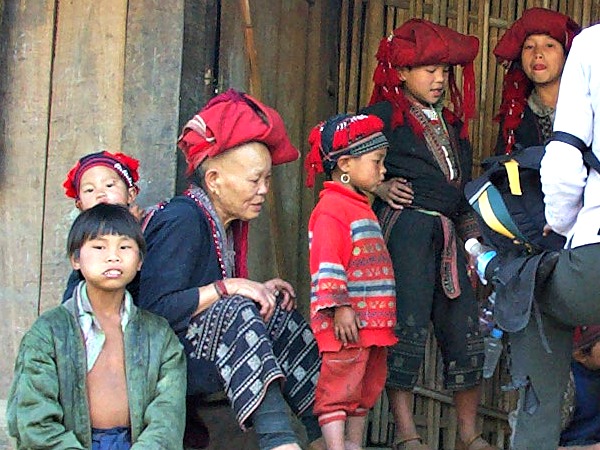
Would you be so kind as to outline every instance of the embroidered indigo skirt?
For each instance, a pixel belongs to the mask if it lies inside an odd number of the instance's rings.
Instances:
[[[254,301],[241,296],[235,295],[217,302],[206,311],[192,319],[187,331],[185,344],[191,368],[208,365],[218,373],[220,383],[229,399],[239,424],[244,428],[247,420],[262,400],[268,385],[278,379],[282,381],[282,393],[293,411],[298,414],[313,404],[316,383],[320,366],[319,354],[313,334],[303,317],[296,310],[289,312],[278,307],[268,323],[263,321]],[[190,373],[191,378],[196,374]]]

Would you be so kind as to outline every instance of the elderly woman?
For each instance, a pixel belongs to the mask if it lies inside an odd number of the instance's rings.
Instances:
[[[304,423],[310,441],[320,437],[318,424],[312,413],[315,385],[319,367],[318,351],[312,333],[300,314],[294,310],[295,295],[292,285],[278,278],[263,282],[249,281],[247,266],[248,222],[260,214],[271,181],[271,166],[296,160],[299,154],[290,142],[279,113],[247,95],[231,90],[214,98],[184,127],[179,143],[188,163],[188,171],[192,184],[183,194],[158,207],[148,221],[145,230],[148,252],[140,277],[138,303],[143,307],[167,318],[183,344],[188,357],[188,421],[186,433],[188,443],[192,443],[198,426],[194,396],[224,390],[242,429],[253,423],[261,449],[299,449],[287,412],[286,402]]]
[[[500,121],[500,129],[495,154],[510,154],[517,143],[524,148],[545,143],[551,135],[560,82],[564,64],[573,39],[582,28],[569,17],[561,13],[542,8],[532,8],[525,11],[520,19],[513,24],[502,37],[494,49],[498,62],[508,68],[503,84],[502,103],[496,119]]]

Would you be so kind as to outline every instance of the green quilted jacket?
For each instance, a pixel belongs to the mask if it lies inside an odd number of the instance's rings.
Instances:
[[[9,434],[15,438],[19,449],[91,449],[91,426],[87,402],[85,345],[75,314],[76,305],[73,298],[62,305],[48,311],[39,317],[23,338],[15,365],[14,378],[8,399],[7,416]],[[124,333],[125,363],[133,449],[181,449],[185,422],[186,364],[181,345],[166,320],[132,305],[131,316]]]

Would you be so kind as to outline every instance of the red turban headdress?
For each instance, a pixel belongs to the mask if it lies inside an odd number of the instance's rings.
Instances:
[[[421,19],[411,19],[398,28],[388,37],[382,39],[376,56],[378,64],[373,77],[375,87],[369,104],[381,101],[390,101],[394,109],[392,120],[392,126],[403,124],[410,106],[402,91],[401,82],[396,70],[400,67],[414,67],[428,65],[446,64],[451,67],[449,85],[453,114],[445,108],[445,119],[452,123],[464,118],[464,124],[461,136],[466,137],[468,134],[467,121],[475,116],[475,84],[473,62],[479,50],[479,41],[475,36],[464,35],[446,27]],[[464,66],[462,96],[457,87],[452,68],[455,64]],[[422,134],[422,126],[409,118],[409,123],[413,130]]]
[[[282,118],[275,110],[263,104],[247,94],[231,89],[215,97],[185,125],[178,140],[178,145],[185,157],[188,164],[188,175],[192,173],[206,158],[213,157],[240,145],[251,142],[260,142],[267,146],[270,151],[273,165],[277,165],[296,160],[299,156],[299,152],[292,144],[287,134]]]

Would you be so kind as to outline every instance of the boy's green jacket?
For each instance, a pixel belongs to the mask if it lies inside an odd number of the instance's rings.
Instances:
[[[19,449],[41,448],[64,449],[90,449],[92,445],[86,386],[86,358],[84,340],[75,316],[76,304],[72,298],[65,303],[41,315],[22,339],[8,401],[7,418],[9,434],[15,438]],[[181,449],[185,422],[186,364],[180,342],[164,319],[132,305],[130,319],[124,333],[125,363],[133,449]]]

